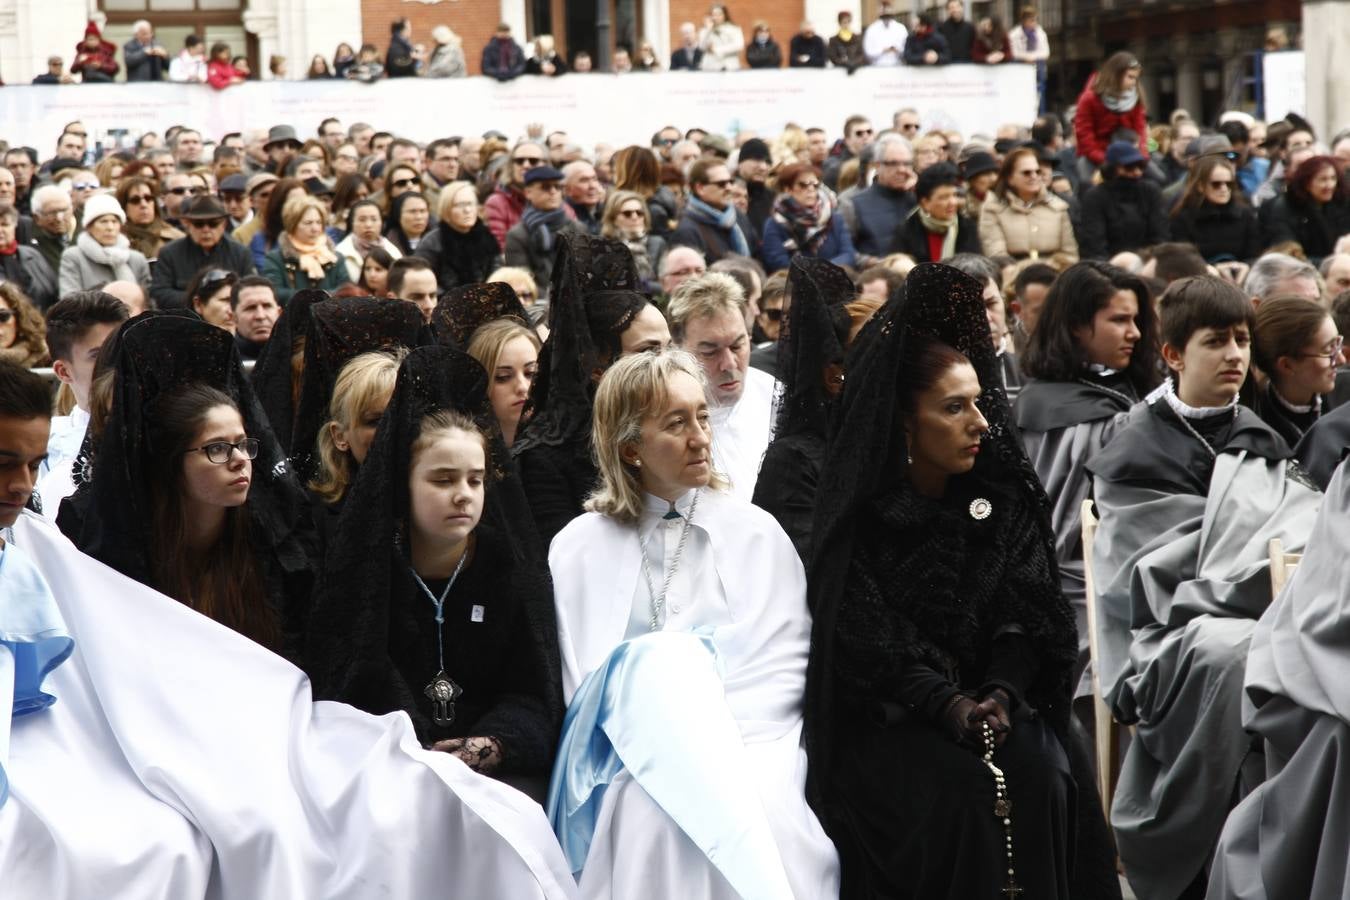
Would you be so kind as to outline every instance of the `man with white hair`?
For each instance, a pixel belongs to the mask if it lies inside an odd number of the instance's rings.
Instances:
[[[684,22],[680,27],[680,33],[681,45],[672,52],[670,71],[680,70],[700,71],[703,54],[703,50],[699,47],[696,26],[691,22]]]
[[[565,164],[561,170],[564,177],[563,186],[564,198],[567,205],[575,213],[577,221],[592,235],[599,235],[601,230],[603,205],[605,200],[605,190],[593,165],[583,160],[577,160]]]
[[[126,78],[127,82],[152,81],[162,81],[167,70],[169,57],[167,50],[156,40],[152,26],[148,21],[142,19],[133,23],[133,37],[123,45],[123,54],[126,67]]]
[[[1310,263],[1282,253],[1268,253],[1257,260],[1252,266],[1244,283],[1244,290],[1251,299],[1254,306],[1258,306],[1263,301],[1279,295],[1294,295],[1324,303],[1322,276]]]
[[[713,272],[688,279],[673,292],[668,309],[673,342],[698,357],[707,378],[713,434],[713,459],[715,468],[729,478],[732,492],[748,501],[752,497],[762,457],[772,436],[774,377],[748,366],[752,347],[745,320],[746,299],[740,285],[729,275]]]
[[[1350,289],[1350,254],[1344,253],[1334,253],[1324,258],[1318,270],[1323,279],[1327,298],[1334,299],[1344,292]]]
[[[130,316],[136,316],[150,308],[145,292],[138,283],[130,281],[113,281],[103,286],[101,290],[121,300],[128,308]]]
[[[705,274],[707,268],[703,255],[693,248],[682,246],[674,246],[661,261],[659,273],[663,293],[669,298],[679,286],[689,279]]]

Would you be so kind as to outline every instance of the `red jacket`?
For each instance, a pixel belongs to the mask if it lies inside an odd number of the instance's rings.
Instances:
[[[221,89],[231,86],[236,78],[243,77],[243,73],[236,69],[232,62],[225,62],[213,60],[208,63],[208,74],[207,81],[210,86],[217,89]]]
[[[1077,102],[1077,108],[1074,124],[1078,156],[1087,158],[1097,166],[1102,165],[1113,133],[1120,129],[1131,129],[1138,135],[1140,150],[1147,158],[1149,154],[1146,112],[1141,98],[1132,109],[1124,113],[1116,113],[1107,108],[1100,97],[1093,89],[1097,77],[1095,72],[1089,79]]]
[[[103,41],[98,27],[91,21],[87,26],[84,40],[78,43],[70,69],[72,74],[82,73],[87,68],[92,68],[108,76],[115,76],[120,68],[115,59],[116,46],[108,41]],[[95,37],[99,41],[96,48],[91,49],[86,44],[90,37]]]

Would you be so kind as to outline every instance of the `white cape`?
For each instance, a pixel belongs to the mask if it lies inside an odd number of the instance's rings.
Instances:
[[[13,547],[30,559],[50,588],[75,644],[74,654],[47,677],[43,689],[57,697],[51,708],[15,719],[8,746],[0,739],[0,764],[8,776],[10,793],[0,810],[0,892],[6,898],[133,900],[244,900],[469,897],[506,899],[575,897],[573,881],[541,809],[518,792],[474,773],[451,755],[421,750],[406,715],[371,716],[340,703],[311,701],[308,679],[289,663],[220,625],[81,554],[47,521],[25,512],[13,530]],[[0,644],[0,693],[13,690],[9,648]]]
[[[741,396],[732,406],[712,407],[710,412],[713,428],[713,462],[715,468],[730,480],[732,494],[748,502],[752,500],[761,463],[772,437],[774,421],[774,398],[777,381],[770,375],[756,368],[748,368]]]

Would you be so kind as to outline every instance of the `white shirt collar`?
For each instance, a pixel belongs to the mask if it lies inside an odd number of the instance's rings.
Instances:
[[[1180,400],[1175,391],[1175,383],[1170,377],[1164,383],[1161,389],[1163,391],[1162,395],[1174,412],[1185,418],[1192,419],[1198,419],[1207,418],[1231,412],[1237,403],[1238,397],[1234,396],[1227,404],[1217,407],[1192,407]]]

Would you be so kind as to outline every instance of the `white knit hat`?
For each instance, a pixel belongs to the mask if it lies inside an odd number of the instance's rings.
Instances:
[[[82,227],[87,229],[98,217],[108,215],[115,215],[122,223],[126,223],[126,214],[114,196],[107,194],[96,194],[86,200],[83,211]]]

